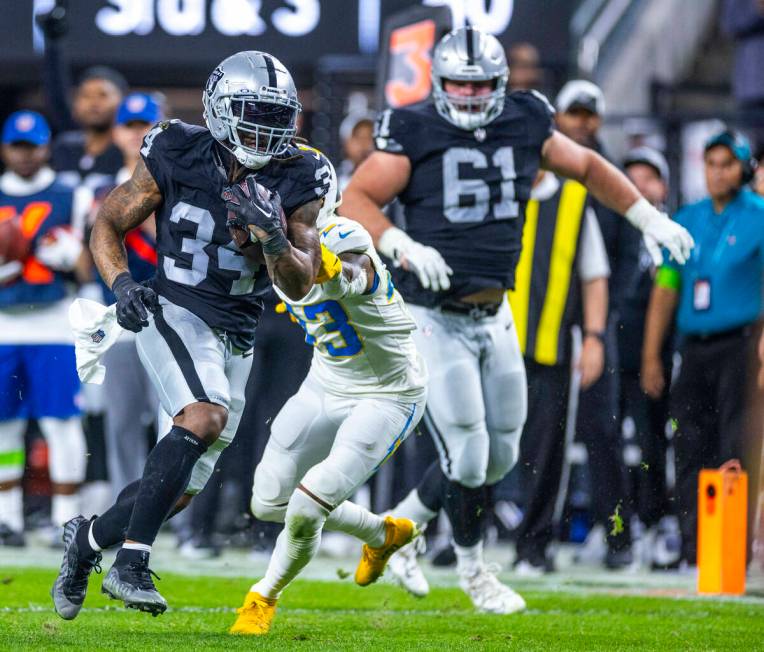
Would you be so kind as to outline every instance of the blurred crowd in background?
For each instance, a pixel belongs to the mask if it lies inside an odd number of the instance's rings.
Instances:
[[[557,111],[557,128],[580,144],[596,149],[625,171],[649,201],[679,217],[700,246],[693,275],[669,264],[656,271],[636,229],[592,202],[606,257],[605,272],[588,277],[579,266],[581,291],[567,297],[573,315],[560,335],[568,343],[551,362],[523,343],[529,376],[530,410],[518,466],[493,492],[493,509],[486,523],[489,539],[517,542],[516,571],[534,575],[554,570],[556,542],[578,543],[577,560],[617,569],[639,566],[660,569],[690,567],[695,563],[694,535],[698,469],[739,457],[753,476],[750,509],[753,529],[762,429],[753,412],[764,254],[764,235],[745,235],[711,223],[710,214],[760,213],[764,233],[764,169],[764,1],[729,0],[718,5],[724,32],[712,35],[735,49],[734,62],[724,75],[732,84],[735,106],[720,122],[710,112],[689,124],[648,114],[612,117],[600,87],[545,65],[543,48],[521,41],[507,47],[510,90],[535,89],[547,95]],[[177,116],[201,124],[201,86],[189,106],[173,107],[172,97],[104,65],[73,71],[66,65],[66,24],[53,11],[39,22],[48,47],[41,61],[42,90],[36,104],[14,106],[3,118],[0,190],[0,240],[4,221],[18,218],[29,252],[0,251],[0,414],[0,546],[22,546],[35,529],[56,546],[59,525],[77,513],[100,513],[126,484],[140,477],[146,455],[155,440],[156,400],[127,332],[109,352],[104,385],[78,385],[65,307],[75,294],[108,303],[114,298],[99,278],[84,244],[103,196],[128,178],[139,158],[142,140],[156,121]],[[278,310],[275,296],[270,298],[258,330],[246,410],[238,436],[222,455],[215,476],[190,509],[169,523],[182,554],[192,558],[216,556],[228,545],[269,553],[278,532],[274,524],[255,522],[249,511],[252,473],[265,445],[271,420],[306,375],[312,354],[300,328]],[[343,115],[329,142],[341,145],[331,154],[342,186],[374,147],[375,89],[368,84],[349,87],[341,101]],[[356,499],[381,512],[407,494],[436,453],[429,436],[412,436]],[[139,281],[153,276],[155,224],[148,222],[128,234],[126,243],[132,276]],[[582,336],[580,314],[587,309],[587,282],[604,278],[609,306],[605,329],[591,342]],[[445,518],[427,533],[433,563],[453,564]],[[31,315],[24,334],[4,329],[3,313]],[[345,554],[349,541],[330,533],[322,543],[327,554]],[[312,87],[301,88],[308,123],[319,119],[311,109]],[[53,206],[42,218],[25,198]],[[731,254],[743,247],[744,236],[751,246],[745,261]],[[544,207],[543,179],[538,180],[536,200]],[[579,257],[596,256],[581,243]],[[289,53],[273,52],[289,66]]]

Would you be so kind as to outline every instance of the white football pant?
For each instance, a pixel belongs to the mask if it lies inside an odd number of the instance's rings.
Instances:
[[[527,385],[524,365],[510,308],[506,300],[496,315],[476,319],[471,316],[444,312],[415,305],[408,306],[419,327],[412,335],[418,350],[425,359],[429,372],[428,399],[424,422],[434,439],[443,472],[449,479],[469,488],[495,484],[512,469],[518,458],[520,437],[527,413]]]

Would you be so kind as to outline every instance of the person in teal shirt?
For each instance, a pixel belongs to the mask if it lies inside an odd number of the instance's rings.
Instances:
[[[746,389],[749,376],[746,372],[755,358],[756,325],[762,314],[762,296],[764,292],[764,200],[746,187],[753,177],[755,165],[748,140],[738,132],[725,130],[706,142],[704,157],[705,175],[709,197],[681,209],[674,219],[687,228],[696,242],[688,263],[681,267],[671,260],[658,269],[648,309],[642,356],[641,383],[645,392],[653,398],[659,398],[664,390],[664,374],[660,352],[674,317],[680,339],[681,369],[670,391],[671,414],[678,422],[674,440],[676,456],[677,498],[682,537],[682,561],[689,566],[696,564],[697,498],[697,479],[700,468],[718,466],[729,458],[742,458],[745,443]]]

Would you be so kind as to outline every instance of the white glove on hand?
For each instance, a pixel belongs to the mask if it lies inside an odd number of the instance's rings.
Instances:
[[[54,270],[67,272],[73,269],[83,249],[82,241],[71,229],[64,227],[55,227],[43,237],[35,252],[35,257],[46,266]]]
[[[667,248],[672,258],[682,265],[689,259],[691,251],[695,243],[689,232],[683,227],[669,218],[668,215],[656,209],[645,198],[641,198],[628,209],[625,215],[626,219],[642,232],[646,247],[657,267],[663,263],[661,247]]]
[[[423,288],[435,291],[448,290],[450,286],[449,276],[453,274],[453,270],[448,266],[439,252],[432,247],[423,245],[413,240],[403,231],[395,227],[391,227],[385,231],[379,239],[377,247],[379,251],[393,260],[394,264],[416,274]]]

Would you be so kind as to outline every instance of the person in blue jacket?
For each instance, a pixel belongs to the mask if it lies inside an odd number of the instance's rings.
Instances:
[[[710,138],[705,147],[704,160],[708,198],[682,208],[673,218],[690,232],[696,243],[690,258],[683,267],[671,261],[659,268],[649,303],[642,355],[641,381],[644,391],[654,399],[662,395],[665,383],[660,351],[672,321],[676,316],[676,328],[680,338],[681,368],[670,392],[671,415],[676,421],[675,444],[678,512],[682,535],[682,560],[687,567],[696,564],[697,544],[697,479],[700,468],[717,466],[731,458],[741,458],[745,450],[746,392],[751,362],[755,360],[756,326],[762,315],[764,264],[764,200],[746,187],[753,177],[755,165],[748,140],[738,132],[726,130]]]

